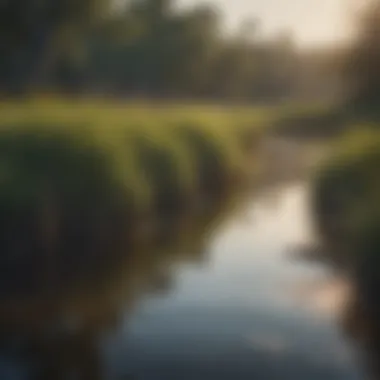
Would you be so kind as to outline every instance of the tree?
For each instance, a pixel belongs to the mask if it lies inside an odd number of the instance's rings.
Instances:
[[[62,54],[66,54],[69,46],[75,41],[79,42],[90,26],[109,10],[110,0],[2,0],[0,4],[0,54],[1,84],[7,90],[20,90],[27,84],[39,82],[52,66],[54,61]]]
[[[379,69],[380,61],[380,4],[379,0],[373,0],[368,2],[364,9],[360,12],[358,20],[358,29],[354,40],[344,61],[343,74],[347,82],[348,92],[348,104],[353,107],[359,110],[374,110],[379,106],[380,100],[380,73]]]
[[[203,6],[187,12],[174,13],[168,1],[157,10],[156,5],[152,11],[148,1],[134,1],[130,6],[127,11],[116,19],[111,19],[108,26],[104,25],[103,30],[93,36],[93,46],[91,50],[90,71],[94,73],[95,77],[101,76],[103,82],[112,81],[122,92],[139,93],[151,96],[155,95],[162,96],[173,94],[199,94],[204,89],[209,78],[211,63],[218,46],[218,38],[219,17],[211,8]],[[104,32],[108,29],[120,31],[114,34]]]
[[[175,0],[16,0],[9,1],[0,0],[0,86],[6,89],[23,91],[33,84],[40,86],[46,84],[57,90],[97,89],[101,91],[133,96],[164,97],[173,96],[263,100],[289,96],[293,90],[294,76],[298,51],[288,37],[265,40],[260,36],[260,21],[254,18],[245,20],[235,35],[229,36],[223,33],[222,20],[214,8],[204,3],[187,10],[176,7]]]

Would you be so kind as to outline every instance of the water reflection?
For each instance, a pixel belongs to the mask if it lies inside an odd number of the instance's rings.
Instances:
[[[210,209],[196,216],[181,216],[161,223],[159,233],[143,239],[131,246],[121,254],[108,252],[108,257],[103,255],[103,268],[88,266],[86,273],[80,281],[75,277],[62,283],[52,276],[46,276],[51,280],[32,288],[20,286],[16,281],[7,280],[6,285],[16,284],[13,288],[3,289],[0,305],[0,378],[5,380],[12,379],[64,380],[71,379],[92,380],[108,378],[102,368],[101,341],[105,334],[116,330],[144,296],[148,294],[161,295],[171,289],[176,265],[181,262],[200,263],[205,260],[204,242],[208,239],[215,226],[234,210],[241,199],[235,197],[214,203]],[[40,276],[43,271],[33,266],[33,270],[39,270]]]
[[[276,205],[268,205],[268,198],[260,197],[248,202],[236,198],[216,205],[206,214],[167,221],[160,234],[146,238],[105,266],[103,271],[96,270],[95,282],[90,275],[80,284],[74,282],[63,291],[28,292],[28,297],[3,297],[0,306],[0,379],[9,380],[17,379],[150,380],[235,380],[291,380],[296,379],[319,380],[359,380],[365,378],[358,362],[354,344],[348,344],[341,331],[343,327],[350,331],[367,354],[367,366],[376,369],[378,348],[375,327],[368,328],[370,319],[376,327],[376,318],[369,319],[358,302],[353,303],[343,322],[337,319],[346,308],[351,292],[347,284],[321,265],[288,257],[289,246],[311,243],[312,234],[307,205],[307,188],[302,182],[282,188],[277,194]]]
[[[203,380],[256,379],[275,380],[279,379],[350,380],[363,378],[352,352],[336,327],[334,310],[328,311],[321,300],[330,292],[326,284],[332,279],[323,267],[287,259],[286,253],[289,246],[308,238],[308,231],[305,186],[299,185],[283,188],[278,209],[268,208],[266,203],[257,198],[244,209],[244,218],[234,218],[229,220],[207,244],[209,262],[200,268],[182,267],[177,271],[176,285],[168,296],[148,299],[136,308],[123,333],[118,332],[108,340],[110,379],[120,379],[131,374],[137,379],[148,380],[166,379]],[[310,282],[314,282],[314,289],[305,289]],[[326,288],[323,292],[317,289]]]

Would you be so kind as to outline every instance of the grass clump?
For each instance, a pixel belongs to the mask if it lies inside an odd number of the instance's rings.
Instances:
[[[95,267],[102,268],[114,252],[122,252],[135,230],[135,226],[148,218],[159,221],[170,215],[177,215],[218,198],[244,178],[248,152],[247,135],[257,128],[253,125],[249,127],[250,114],[240,111],[234,120],[233,113],[214,110],[208,114],[204,108],[198,115],[193,108],[145,108],[140,105],[118,105],[93,102],[72,103],[55,101],[48,104],[0,104],[0,234],[1,288],[5,289],[12,277],[14,283],[32,290],[34,285],[49,287],[52,282],[62,283],[81,277]]]
[[[148,184],[151,191],[152,197],[151,201],[153,214],[160,216],[167,214],[177,213],[189,206],[188,203],[196,190],[194,182],[195,173],[192,164],[191,158],[186,149],[186,146],[181,146],[180,142],[175,140],[171,135],[160,130],[164,126],[156,126],[154,129],[146,126],[137,129],[131,128],[127,128],[126,133],[128,136],[125,149],[129,149],[130,144],[135,147],[136,161],[140,172]]]
[[[55,279],[67,275],[74,276],[77,267],[82,269],[87,263],[84,252],[93,251],[104,240],[116,240],[127,234],[130,223],[143,201],[143,185],[132,171],[126,171],[121,165],[121,154],[112,144],[101,139],[96,134],[78,126],[72,128],[49,124],[47,125],[17,125],[3,126],[0,133],[0,223],[1,227],[0,240],[2,280],[6,281],[7,273],[16,275],[19,285],[26,281],[29,286],[38,282],[36,278],[32,279],[31,275],[44,270],[53,271]]]
[[[197,175],[197,179],[200,193],[206,197],[209,197],[221,195],[243,175],[244,160],[245,152],[243,147],[239,146],[238,135],[232,135],[229,130],[219,131],[212,127],[194,124],[195,123],[184,123],[178,129],[178,137],[187,144],[193,154],[193,158]]]
[[[315,181],[313,203],[316,219],[316,225],[322,237],[333,247],[329,255],[342,266],[355,266],[358,261],[367,260],[367,256],[372,256],[368,248],[371,247],[372,252],[380,253],[380,241],[372,239],[376,236],[375,230],[380,234],[380,133],[364,128],[348,135],[334,147],[333,153],[321,167]]]

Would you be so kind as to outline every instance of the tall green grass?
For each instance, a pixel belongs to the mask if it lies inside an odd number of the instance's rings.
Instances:
[[[30,289],[37,283],[60,282],[82,276],[89,266],[103,266],[109,252],[122,252],[136,233],[136,228],[153,219],[159,224],[168,216],[204,208],[209,203],[244,183],[252,147],[259,134],[261,116],[255,116],[253,111],[212,109],[199,107],[149,108],[139,105],[128,105],[89,101],[72,102],[54,101],[30,101],[23,104],[7,103],[0,104],[0,261],[5,273],[16,274]],[[47,277],[40,276],[41,272],[51,274]],[[42,266],[41,271],[30,270]]]

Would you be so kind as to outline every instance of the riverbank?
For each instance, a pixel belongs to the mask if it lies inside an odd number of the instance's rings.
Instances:
[[[21,180],[30,182],[26,187],[38,190],[45,179],[55,179],[63,188],[53,186],[47,194],[59,195],[44,211],[56,210],[60,212],[41,214],[49,217],[41,226],[51,226],[48,220],[76,221],[70,243],[61,244],[66,235],[48,235],[48,244],[42,246],[44,252],[60,260],[41,260],[46,266],[24,267],[46,275],[39,289],[23,286],[39,296],[27,300],[14,297],[2,303],[3,343],[12,335],[24,337],[30,352],[39,352],[33,359],[58,374],[77,365],[80,375],[101,374],[100,363],[107,362],[110,378],[137,376],[155,380],[157,376],[182,378],[219,379],[262,377],[276,379],[285,374],[292,378],[358,379],[355,361],[346,362],[340,357],[350,351],[336,334],[336,327],[330,318],[339,312],[333,308],[334,299],[341,294],[335,283],[327,283],[325,270],[308,263],[297,263],[288,256],[289,248],[301,242],[309,242],[307,208],[309,183],[315,168],[330,147],[330,140],[301,140],[260,134],[257,125],[242,130],[230,123],[220,115],[183,123],[186,118],[166,114],[137,115],[121,109],[85,110],[82,104],[75,112],[51,108],[42,123],[16,123],[17,116],[12,115],[15,128],[4,129],[0,136],[6,158]],[[124,199],[123,190],[116,199],[107,192],[116,185],[116,191],[128,188],[127,197],[149,200],[131,204],[139,206],[126,222],[133,227],[126,240],[115,240],[108,232],[124,234],[123,228],[109,228],[124,220],[120,214],[114,220],[108,202],[118,210]],[[228,195],[238,195],[237,189],[248,185],[250,201],[224,224],[215,223],[213,207],[226,205]],[[78,275],[83,282],[63,283],[65,293],[57,291],[62,274]],[[103,205],[99,218],[107,217],[93,229],[77,228],[96,218],[99,205]],[[111,354],[105,360],[97,348],[105,334]],[[26,201],[46,198],[24,198],[26,193],[15,193],[14,204],[24,207]],[[78,215],[69,195],[81,184],[78,200]],[[322,282],[324,289],[305,290],[309,279]],[[278,197],[277,207],[266,200],[273,191]],[[132,173],[140,185],[135,187],[131,179],[121,180]],[[90,368],[79,359],[93,357]],[[56,334],[48,335],[46,325],[55,327]],[[97,265],[110,276],[99,277]],[[50,149],[52,142],[60,147],[59,151]],[[42,110],[32,117],[40,120]],[[62,120],[59,128],[51,121]],[[61,224],[57,224],[58,231],[66,231]],[[90,207],[81,209],[82,200]],[[141,236],[131,242],[129,236]],[[20,116],[27,118],[30,109]],[[148,191],[146,196],[141,190],[145,186]],[[92,278],[82,276],[90,271]],[[55,177],[55,171],[65,176]],[[116,250],[110,250],[110,241]]]
[[[0,287],[2,298],[26,290],[31,293],[43,291],[53,294],[86,278],[89,273],[97,273],[120,256],[126,255],[137,245],[160,239],[184,219],[196,220],[234,194],[244,190],[252,175],[252,164],[258,131],[249,114],[237,115],[219,110],[211,110],[193,114],[187,109],[148,109],[137,106],[91,102],[50,101],[45,103],[1,104],[0,129],[0,226],[1,272]]]

